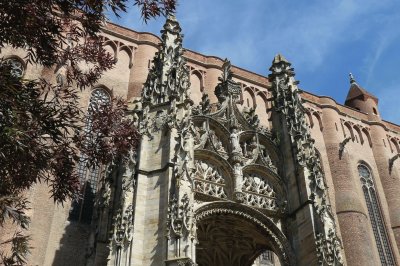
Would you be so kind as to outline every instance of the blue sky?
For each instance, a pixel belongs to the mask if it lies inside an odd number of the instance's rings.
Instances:
[[[348,75],[351,71],[360,85],[379,98],[379,108],[382,118],[400,125],[400,0],[333,0],[329,1],[319,0],[296,1],[282,0],[178,0],[177,16],[184,33],[184,47],[204,54],[227,58],[235,65],[263,75],[268,75],[268,69],[275,54],[282,53],[292,64],[302,89],[315,94],[331,96],[339,103],[344,103],[349,87]],[[140,18],[139,10],[135,7],[131,7],[119,20],[112,16],[110,21],[138,31],[151,32],[158,35],[164,22],[164,17],[144,24]]]

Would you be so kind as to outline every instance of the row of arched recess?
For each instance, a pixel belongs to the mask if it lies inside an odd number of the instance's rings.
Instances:
[[[350,137],[353,142],[359,143],[363,146],[365,142],[367,145],[372,146],[372,143],[370,134],[368,128],[358,125],[349,121],[343,121],[342,119],[341,127],[342,125],[343,134],[345,138]]]
[[[126,45],[126,44],[120,41],[112,40],[104,36],[102,38],[103,44],[106,50],[113,56],[114,60],[118,63],[118,61],[122,61],[124,66],[128,66],[130,69],[133,65],[134,52],[135,48],[134,47],[130,45]]]

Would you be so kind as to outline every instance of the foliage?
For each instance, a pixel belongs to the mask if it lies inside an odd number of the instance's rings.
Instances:
[[[77,197],[80,188],[79,179],[76,169],[79,159],[79,154],[84,154],[88,161],[88,166],[107,164],[125,157],[130,149],[135,149],[140,137],[131,120],[125,117],[126,105],[123,99],[113,98],[110,103],[88,117],[79,105],[79,91],[93,86],[98,80],[103,72],[112,68],[115,62],[111,55],[104,49],[99,34],[101,27],[106,19],[105,14],[109,11],[117,15],[125,11],[129,0],[19,0],[15,1],[0,1],[0,52],[6,47],[21,48],[27,51],[26,65],[43,65],[47,72],[57,77],[57,82],[48,78],[25,80],[18,76],[7,61],[0,59],[0,228],[9,220],[25,230],[29,225],[29,218],[25,213],[29,204],[24,194],[35,183],[46,183],[55,202],[62,203],[66,200]],[[0,260],[6,265],[23,265],[29,249],[29,237],[18,230],[12,238],[0,244],[0,246],[8,246],[10,252],[0,252]],[[133,4],[138,6],[145,22],[151,18],[166,14],[175,10],[176,0],[133,0]],[[91,132],[84,131],[84,124],[90,118],[92,125]]]

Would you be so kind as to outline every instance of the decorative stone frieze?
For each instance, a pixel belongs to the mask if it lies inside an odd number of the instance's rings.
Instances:
[[[314,139],[312,139],[306,120],[306,110],[300,96],[301,92],[297,86],[298,82],[294,78],[294,70],[289,62],[282,55],[277,55],[274,59],[270,70],[272,73],[268,76],[272,84],[271,90],[274,100],[274,108],[277,113],[281,115],[283,126],[287,126],[287,132],[289,136],[292,148],[294,150],[296,167],[297,174],[305,178],[308,186],[308,197],[313,202],[313,206],[317,216],[317,226],[315,230],[317,250],[320,265],[343,265],[343,261],[341,253],[341,242],[336,232],[336,226],[332,211],[330,206],[327,189],[324,178],[324,173],[322,169],[321,163],[314,146]],[[284,133],[279,133],[282,138]]]

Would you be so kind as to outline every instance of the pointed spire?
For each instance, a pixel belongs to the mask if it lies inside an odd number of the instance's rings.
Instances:
[[[346,99],[345,105],[349,105],[348,104],[352,99],[359,98],[365,98],[365,97],[374,99],[374,101],[378,101],[377,97],[370,93],[358,84],[355,79],[352,73],[349,73],[350,84],[350,88],[347,96]]]
[[[350,87],[345,101],[345,105],[366,113],[371,113],[377,114],[377,110],[378,98],[366,90],[357,83],[353,75],[350,72],[349,76],[350,80]],[[372,99],[372,102],[368,100],[368,99]]]

